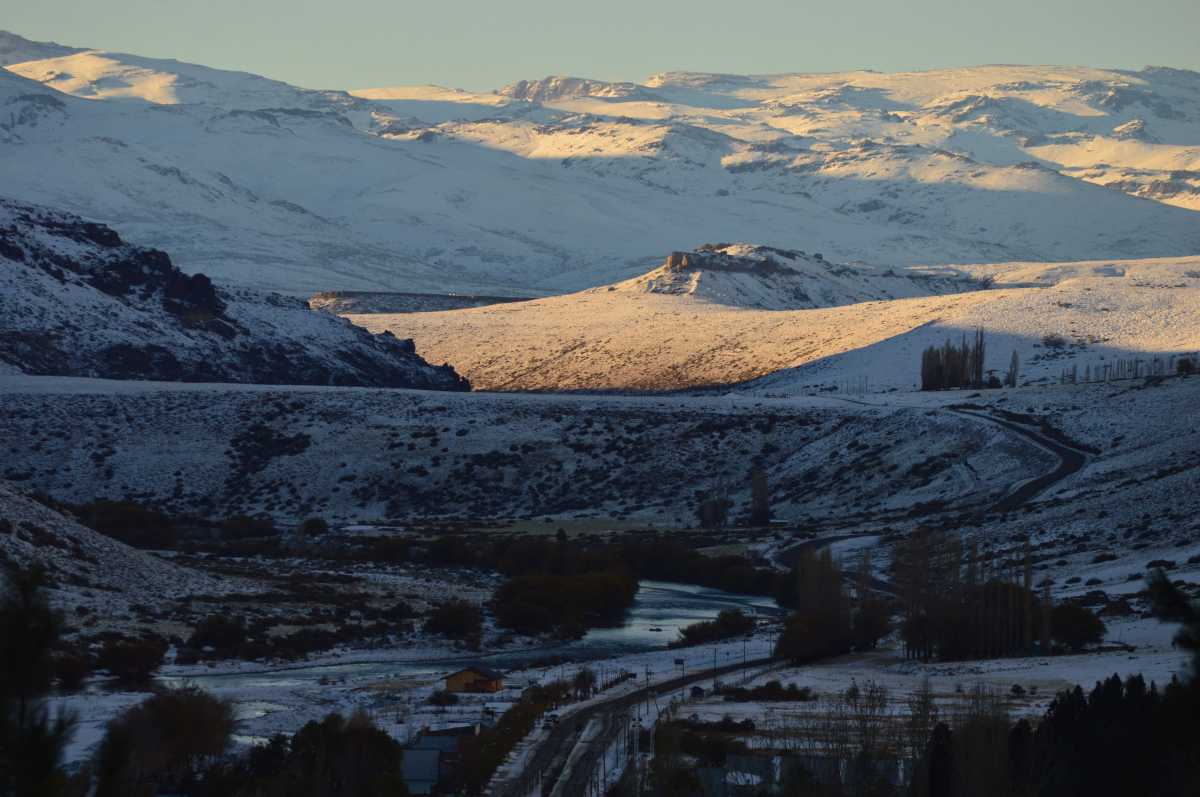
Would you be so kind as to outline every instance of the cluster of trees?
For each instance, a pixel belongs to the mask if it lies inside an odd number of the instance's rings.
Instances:
[[[61,642],[63,622],[60,614],[51,609],[45,595],[45,574],[37,568],[13,573],[0,598],[0,795],[45,795],[49,797],[86,794],[86,781],[67,776],[61,767],[63,753],[78,723],[74,714],[62,711],[52,714],[44,703],[55,678],[55,649]]]
[[[569,701],[574,690],[574,685],[563,680],[543,685],[532,686],[524,692],[519,702],[501,715],[494,727],[484,729],[477,735],[465,741],[461,757],[461,790],[469,795],[480,795],[497,769],[519,742],[531,732],[544,713]],[[529,773],[536,778],[541,773]]]
[[[172,549],[180,547],[206,547],[215,542],[232,543],[278,537],[279,532],[269,515],[232,515],[218,522],[194,518],[177,518],[130,500],[112,500],[102,499],[85,504],[57,507],[72,511],[84,525],[134,547],[146,549]],[[323,518],[312,517],[303,521],[297,528],[301,540],[325,534],[329,525]]]
[[[75,513],[83,524],[105,535],[137,548],[156,549],[168,549],[176,547],[179,537],[179,533],[172,518],[166,514],[150,509],[132,501],[99,500],[75,507]]]
[[[697,492],[696,519],[701,528],[710,529],[722,528],[728,525],[730,520],[729,513],[735,504],[730,498],[728,484],[718,484],[715,488]],[[770,493],[765,470],[757,465],[750,470],[750,501],[747,514],[743,519],[744,523],[752,527],[765,527],[771,522]]]
[[[401,773],[403,751],[400,744],[360,711],[348,717],[332,712],[322,720],[308,722],[290,738],[278,734],[266,744],[252,747],[246,755],[222,762],[204,772],[204,780],[183,793],[192,797],[380,797],[403,797],[408,794]]]
[[[1046,583],[1040,596],[1034,592],[1031,549],[1027,539],[1019,556],[1013,551],[982,555],[976,542],[965,552],[960,536],[949,531],[921,527],[897,545],[891,572],[904,615],[900,631],[908,658],[949,660],[1047,654],[1056,646],[1076,651],[1102,640],[1105,630],[1102,621],[1086,608],[1072,603],[1053,607]]]
[[[742,687],[722,688],[721,693],[725,702],[805,702],[813,699],[813,693],[811,687],[800,687],[794,683],[790,683],[784,686],[780,680],[773,679],[760,686],[750,688]]]
[[[931,346],[923,351],[921,362],[921,390],[941,390],[959,388],[984,388],[984,363],[986,346],[983,329],[979,327],[970,340],[964,332],[961,343],[957,345],[947,339],[942,346]]]
[[[993,700],[993,707],[962,722],[940,722],[932,729],[927,746],[914,769],[911,793],[917,797],[1043,795],[1070,797],[1138,794],[1179,795],[1200,793],[1200,738],[1194,727],[1200,706],[1196,684],[1174,681],[1161,691],[1138,675],[1123,681],[1115,675],[1086,692],[1078,686],[1057,696],[1035,727],[1025,719],[1012,723],[999,700]]]
[[[679,639],[672,642],[669,647],[678,648],[699,645],[742,636],[751,633],[755,626],[755,620],[739,609],[727,609],[721,611],[715,619],[710,621],[703,621],[686,626],[679,631]]]
[[[824,549],[819,554],[805,548],[778,594],[777,602],[794,610],[776,644],[775,654],[799,663],[846,653],[853,649],[864,650],[873,648],[881,638],[889,634],[891,610],[887,603],[873,597],[869,588],[870,560],[864,555],[857,580],[857,605],[853,605],[840,568],[833,560],[829,549]]]
[[[537,633],[556,630],[568,636],[580,636],[588,626],[619,624],[633,602],[638,590],[638,579],[622,567],[597,571],[572,574],[533,573],[516,576],[505,582],[495,593],[492,604],[497,623],[501,626],[520,633]]]
[[[471,602],[460,600],[451,600],[435,607],[426,619],[424,627],[427,632],[465,640],[478,642],[481,636],[484,616],[481,607]]]
[[[639,537],[629,537],[620,544],[619,556],[624,563],[641,578],[699,585],[744,594],[775,596],[788,577],[770,567],[760,567],[744,557],[735,555],[706,556],[678,541],[666,539],[645,540]]]
[[[1200,714],[1200,605],[1192,602],[1159,571],[1150,578],[1149,592],[1157,617],[1182,624],[1174,642],[1192,657],[1190,672],[1161,689],[1137,675],[1123,680],[1115,675],[1087,691],[1079,687],[1059,693],[1038,722],[1011,719],[1005,696],[982,685],[953,696],[935,695],[928,681],[902,702],[877,683],[853,684],[839,695],[823,699],[815,710],[777,713],[763,729],[785,752],[782,767],[764,769],[763,793],[842,797],[1001,797],[1200,794],[1200,737],[1194,726]],[[688,795],[701,790],[694,763],[722,767],[728,754],[749,752],[735,737],[685,739],[689,726],[676,723],[670,734],[661,734],[651,776],[657,794]],[[744,732],[731,726],[727,733]]]

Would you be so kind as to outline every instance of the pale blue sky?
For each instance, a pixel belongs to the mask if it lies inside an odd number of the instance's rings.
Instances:
[[[795,0],[592,0],[416,0],[1,0],[0,27],[30,38],[183,60],[254,72],[313,88],[355,88],[428,82],[473,89],[492,89],[518,79],[563,74],[613,80],[641,80],[656,72],[672,69],[750,73],[868,68],[886,71],[993,63],[1075,64],[1127,68],[1151,64],[1200,70],[1200,0],[964,0],[828,0],[818,3]]]

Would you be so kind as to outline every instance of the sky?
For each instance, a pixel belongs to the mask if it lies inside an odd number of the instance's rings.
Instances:
[[[1200,3],[1195,0],[893,0],[723,0],[489,0],[54,0],[0,0],[0,27],[29,38],[245,70],[310,88],[356,88],[429,83],[475,90],[494,89],[511,82],[554,74],[639,82],[659,71],[676,70],[748,73],[836,71],[861,68],[894,71],[986,64],[1066,64],[1138,69],[1148,64],[1200,70]]]

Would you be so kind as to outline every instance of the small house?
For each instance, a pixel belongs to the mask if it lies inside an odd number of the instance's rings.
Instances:
[[[416,795],[430,795],[438,784],[441,775],[439,763],[439,752],[435,750],[419,750],[409,749],[404,751],[401,763],[401,777],[409,794]]]
[[[502,674],[495,670],[484,666],[473,666],[450,674],[445,677],[445,691],[452,693],[470,692],[475,693],[493,693],[501,691],[504,687]]]

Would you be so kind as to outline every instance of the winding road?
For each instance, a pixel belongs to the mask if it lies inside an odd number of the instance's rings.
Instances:
[[[1083,451],[1055,440],[1040,432],[1011,420],[995,417],[978,411],[958,408],[948,410],[960,416],[990,423],[1009,430],[1032,441],[1037,445],[1058,457],[1059,463],[1057,467],[1042,475],[1018,484],[1010,493],[988,508],[984,514],[1000,514],[1009,512],[1021,507],[1050,487],[1082,469],[1088,460],[1088,455]]]

